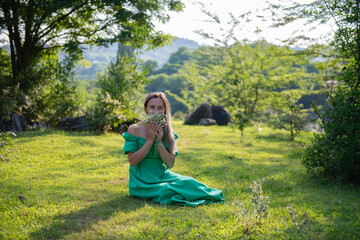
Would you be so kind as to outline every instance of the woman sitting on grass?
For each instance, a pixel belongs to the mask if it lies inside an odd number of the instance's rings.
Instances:
[[[170,121],[171,113],[170,105],[164,93],[159,92],[157,93],[150,93],[145,100],[144,109],[148,118],[139,124],[130,125],[128,132],[122,133],[126,143],[123,148],[124,153],[128,155],[130,166],[129,191],[131,196],[150,199],[163,204],[176,204],[190,206],[202,205],[208,203],[224,203],[223,191],[210,188],[190,177],[177,174],[169,170],[174,166],[175,158],[178,154],[176,144],[177,134],[173,132]]]

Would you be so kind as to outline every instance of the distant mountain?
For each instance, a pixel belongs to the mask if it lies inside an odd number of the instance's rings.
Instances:
[[[114,60],[116,56],[117,50],[117,44],[107,47],[97,47],[87,48],[84,52],[84,58],[90,62],[91,66],[90,68],[82,67],[78,67],[75,72],[75,79],[96,79],[97,72],[102,72],[110,62]],[[172,53],[176,52],[180,47],[184,46],[190,49],[195,49],[200,46],[197,42],[187,39],[179,38],[170,42],[172,44],[149,51],[144,51],[140,57],[143,61],[150,60],[154,60],[159,62],[159,66],[164,65],[167,61]]]
[[[143,53],[141,58],[145,61],[148,60],[155,60],[159,62],[159,66],[161,66],[165,64],[169,58],[171,54],[177,51],[180,47],[184,46],[190,49],[195,49],[201,46],[196,42],[192,40],[180,38],[177,39],[172,41],[171,40],[171,44],[154,50],[148,51]]]
[[[110,62],[114,60],[116,56],[117,50],[117,43],[108,47],[85,47],[84,52],[84,58],[91,63],[91,67],[78,67],[75,71],[75,79],[96,79],[97,73],[102,72]],[[180,47],[184,46],[190,49],[197,49],[200,45],[196,42],[192,40],[181,38],[175,39],[177,40],[172,40],[170,45],[169,45],[152,50],[148,51],[144,51],[140,57],[143,61],[150,60],[155,60],[159,62],[159,66],[164,65],[167,61],[172,53],[176,52]],[[9,51],[9,46],[3,46],[1,47]]]

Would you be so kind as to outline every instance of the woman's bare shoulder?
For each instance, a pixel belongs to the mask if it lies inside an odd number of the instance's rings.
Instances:
[[[142,134],[142,133],[147,130],[146,129],[145,125],[141,123],[137,123],[130,125],[127,132],[135,136],[141,136],[145,134]]]
[[[139,126],[135,125],[137,124],[134,124],[130,125],[127,131],[129,134],[136,136],[138,135],[138,132]]]

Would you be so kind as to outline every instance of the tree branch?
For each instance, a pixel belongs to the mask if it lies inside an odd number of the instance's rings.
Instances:
[[[343,28],[337,20],[329,6],[327,0],[323,0],[323,1],[326,6],[326,9],[327,7],[329,13],[330,13],[336,24],[339,28],[339,29],[343,29]],[[356,60],[357,58],[357,56],[349,41],[349,37],[347,33],[348,32],[344,33],[345,40],[347,45],[349,46],[350,50],[354,56]]]
[[[62,15],[56,19],[56,20],[49,24],[46,28],[39,32],[37,39],[41,39],[45,36],[49,34],[57,24],[64,20],[68,17],[73,13],[80,9],[81,8],[88,3],[88,0],[85,0],[83,3],[74,8],[66,14]]]
[[[32,39],[31,31],[33,22],[33,12],[34,0],[30,0],[28,4],[29,7],[28,8],[27,15],[25,23],[25,35],[24,48],[28,48],[27,47],[29,43]]]

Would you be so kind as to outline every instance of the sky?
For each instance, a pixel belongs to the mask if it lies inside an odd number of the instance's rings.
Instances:
[[[185,38],[196,41],[200,44],[213,45],[213,41],[204,39],[198,34],[193,31],[202,29],[205,33],[211,33],[218,38],[222,38],[221,34],[225,32],[231,26],[227,23],[230,19],[230,13],[236,17],[249,11],[254,12],[249,21],[242,20],[240,24],[241,30],[237,31],[236,36],[239,40],[248,39],[254,41],[263,38],[272,43],[282,45],[281,40],[291,37],[294,32],[304,31],[307,36],[316,37],[321,41],[327,41],[323,35],[333,32],[333,27],[329,24],[322,26],[318,26],[316,30],[310,31],[305,25],[303,20],[296,24],[292,24],[282,28],[270,28],[270,16],[262,19],[256,17],[256,15],[266,16],[269,12],[262,11],[267,5],[265,0],[210,0],[202,1],[205,5],[206,10],[218,15],[221,23],[220,25],[209,22],[210,18],[201,12],[201,6],[197,2],[201,0],[183,0],[186,7],[183,12],[179,13],[170,12],[170,21],[166,24],[157,24],[157,29],[177,37]],[[299,3],[307,3],[312,0],[300,0]],[[254,33],[257,28],[263,30],[259,33]],[[220,28],[224,29],[222,32]]]
[[[282,28],[270,28],[270,16],[263,19],[256,18],[256,15],[265,16],[270,13],[262,10],[267,7],[267,1],[275,2],[278,0],[181,0],[185,5],[184,11],[179,13],[169,12],[170,17],[170,21],[165,24],[160,23],[156,24],[156,29],[170,34],[174,36],[193,40],[203,45],[214,45],[214,41],[202,38],[199,34],[195,33],[196,30],[202,30],[207,33],[211,33],[219,39],[223,39],[222,35],[229,27],[230,13],[237,17],[249,11],[253,12],[252,16],[248,22],[242,19],[240,26],[241,30],[236,31],[236,36],[238,40],[248,39],[252,41],[263,38],[269,42],[280,45],[282,44],[281,40],[288,39],[296,31],[304,31],[306,36],[319,38],[319,42],[328,42],[328,38],[322,37],[327,33],[335,31],[332,24],[318,26],[315,30],[310,31],[309,28],[304,26],[304,21],[296,24],[292,24]],[[198,2],[204,3],[207,10],[219,16],[222,25],[215,24],[208,21],[210,18],[205,15],[201,10],[201,6]],[[296,0],[302,4],[311,2],[314,0]],[[263,30],[259,33],[254,33],[257,28]],[[223,27],[223,31],[219,30]],[[306,46],[306,42],[303,46]],[[296,45],[301,47],[301,45]]]

